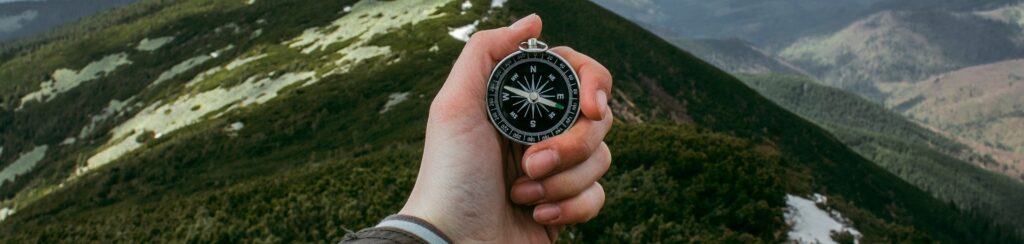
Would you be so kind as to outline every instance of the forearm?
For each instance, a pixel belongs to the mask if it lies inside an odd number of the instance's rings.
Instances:
[[[393,215],[386,218],[380,223],[373,227],[364,229],[354,233],[350,233],[345,236],[341,243],[351,244],[372,243],[429,243],[433,244],[438,243],[452,243],[447,236],[429,223],[421,219],[415,217],[402,215]]]

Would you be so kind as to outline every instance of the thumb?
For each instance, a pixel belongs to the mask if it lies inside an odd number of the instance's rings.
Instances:
[[[467,74],[475,76],[470,79],[451,79],[455,77],[449,77],[448,81],[467,81],[481,83],[481,88],[488,77],[491,71],[499,60],[517,50],[520,43],[530,38],[538,38],[542,29],[542,21],[540,17],[534,13],[517,21],[508,27],[480,31],[472,35],[455,64],[452,75],[459,74]]]

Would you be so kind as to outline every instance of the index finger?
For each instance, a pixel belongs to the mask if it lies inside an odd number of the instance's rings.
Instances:
[[[538,38],[542,30],[542,21],[540,17],[534,13],[519,20],[510,26],[487,30],[480,31],[473,34],[460,55],[453,68],[452,75],[461,74],[471,74],[475,76],[474,78],[483,77],[479,79],[453,79],[449,77],[448,81],[463,82],[474,82],[479,83],[479,80],[486,80],[490,74],[491,71],[499,60],[516,51],[520,43],[530,38]]]

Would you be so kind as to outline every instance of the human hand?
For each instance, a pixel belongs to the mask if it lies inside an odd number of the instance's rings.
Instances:
[[[597,181],[607,170],[611,162],[611,154],[603,139],[613,124],[612,113],[606,102],[612,86],[612,78],[608,70],[595,60],[566,47],[551,49],[574,66],[580,77],[582,115],[570,130],[529,147],[522,156],[523,160],[510,160],[507,141],[490,123],[483,98],[490,73],[500,59],[516,51],[520,42],[540,36],[543,23],[538,15],[530,15],[507,27],[476,32],[464,48],[445,83],[432,102],[427,125],[424,151],[417,180],[410,196],[400,214],[414,216],[430,222],[456,242],[491,242],[498,241],[516,243],[553,241],[563,225],[586,222],[596,216],[604,204],[604,190]],[[514,162],[524,162],[521,166],[526,176],[515,175]]]

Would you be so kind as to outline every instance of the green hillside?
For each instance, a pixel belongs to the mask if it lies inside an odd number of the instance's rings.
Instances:
[[[463,1],[289,1],[281,0],[231,1],[193,0],[168,3],[143,0],[128,7],[153,6],[151,14],[122,19],[88,37],[48,39],[19,50],[0,63],[0,91],[6,105],[0,111],[3,150],[0,165],[8,166],[21,153],[47,144],[46,155],[33,170],[0,187],[4,206],[17,210],[0,224],[0,242],[158,242],[257,242],[336,241],[347,231],[365,227],[398,210],[414,180],[428,107],[464,43],[449,36],[448,31],[481,20],[479,28],[502,26],[535,11],[544,18],[544,41],[568,45],[603,62],[614,73],[616,91],[611,103],[620,120],[607,140],[616,160],[604,181],[609,197],[600,217],[570,229],[563,240],[584,243],[626,241],[782,242],[789,228],[784,221],[785,196],[819,193],[829,196],[827,207],[843,213],[861,233],[863,242],[1022,242],[1011,231],[938,200],[855,153],[826,131],[763,98],[740,81],[588,1],[510,1],[493,9],[488,1],[474,0],[470,9],[462,9]],[[46,82],[78,85],[63,92],[25,98]],[[165,46],[147,51],[139,48],[141,39],[161,40],[173,36]],[[112,55],[131,61],[120,66],[101,61]],[[83,80],[89,66],[109,69]],[[62,68],[80,75],[64,78]]]
[[[1024,199],[1024,184],[1011,178],[988,171],[948,155],[962,155],[981,162],[986,159],[972,153],[962,145],[926,129],[878,105],[841,90],[821,85],[810,79],[798,76],[772,74],[768,75],[740,75],[741,79],[767,97],[779,104],[815,122],[830,131],[851,148],[907,181],[946,201],[951,201],[964,208],[1016,226],[1024,225],[1017,216],[1024,215],[1024,208],[1020,204]]]

